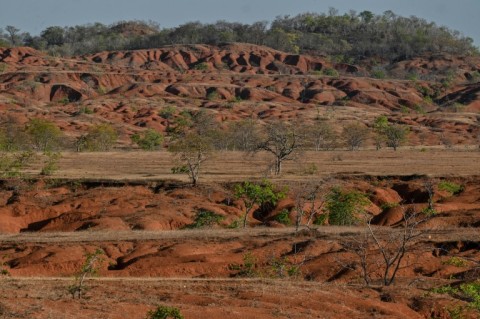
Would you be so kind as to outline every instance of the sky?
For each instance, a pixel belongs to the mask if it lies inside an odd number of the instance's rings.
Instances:
[[[223,20],[234,22],[250,23],[262,20],[272,21],[277,15],[294,15],[307,12],[328,12],[329,7],[334,7],[342,14],[354,9],[358,12],[368,10],[381,15],[384,11],[392,10],[396,15],[409,16],[413,15],[460,32],[464,35],[473,38],[476,46],[480,48],[480,0],[0,0],[0,29],[8,25],[13,25],[25,32],[29,32],[33,35],[37,35],[48,26],[69,26],[97,22],[109,24],[122,20],[151,20],[159,23],[161,27],[174,27],[186,22],[197,21],[205,23]]]

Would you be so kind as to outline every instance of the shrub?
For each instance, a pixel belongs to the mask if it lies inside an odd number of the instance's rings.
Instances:
[[[141,149],[145,150],[150,151],[157,149],[162,145],[164,139],[162,134],[152,129],[148,129],[148,130],[142,133],[143,134],[137,133],[136,133],[131,136],[131,140],[138,145]]]
[[[15,153],[11,154],[7,153],[0,153],[0,177],[5,178],[17,177],[21,174],[21,170],[31,162],[34,158],[34,152],[23,152],[21,153]]]
[[[159,112],[159,116],[163,118],[164,119],[168,120],[172,118],[176,111],[176,107],[169,105],[170,106],[163,107]]]
[[[457,267],[464,267],[467,265],[467,261],[465,259],[458,257],[454,256],[443,262],[443,264],[447,265],[451,265]]]
[[[219,94],[217,90],[210,90],[212,91],[208,92],[206,98],[210,101],[217,100],[219,98]]]
[[[46,161],[45,159],[44,165],[41,170],[40,175],[43,175],[48,176],[53,174],[58,168],[58,162],[61,157],[61,154],[57,152],[51,153],[53,152],[47,152],[44,154],[46,157]]]
[[[275,216],[275,220],[280,223],[285,225],[289,225],[291,224],[290,215],[290,211],[286,210],[288,209],[283,209],[282,211]]]
[[[448,294],[455,297],[465,300],[469,302],[469,306],[477,311],[480,311],[480,281],[476,280],[478,281],[467,283],[463,283],[459,287],[445,286],[430,290],[434,293],[443,294]]]
[[[246,277],[253,277],[257,275],[257,271],[256,271],[258,259],[251,253],[249,252],[243,256],[243,264],[233,264],[229,265],[229,269],[231,270],[238,271],[235,276]]]
[[[323,74],[327,76],[331,76],[335,77],[339,76],[339,75],[338,71],[332,68],[325,68],[327,69],[323,70]]]
[[[187,174],[189,173],[189,169],[187,165],[180,165],[182,166],[178,166],[171,168],[171,173],[174,174]]]
[[[223,219],[224,221],[224,216],[215,213],[210,211],[202,210],[198,212],[197,213],[193,223],[189,225],[188,225],[184,228],[192,229],[206,227],[210,227],[214,225],[218,225]]]
[[[89,151],[107,151],[111,149],[115,143],[118,137],[116,130],[109,124],[100,124],[90,127],[88,133],[80,137],[77,141],[77,150],[80,151],[86,150]]]
[[[453,195],[456,195],[460,193],[464,190],[464,187],[461,185],[457,184],[453,182],[445,181],[441,181],[438,185],[438,189],[441,190],[443,190],[449,192]]]
[[[345,191],[335,186],[326,197],[326,210],[328,217],[328,221],[330,225],[353,225],[358,223],[359,221],[358,215],[364,211],[364,208],[369,202],[365,195],[354,191]]]
[[[197,64],[192,68],[195,70],[208,70],[208,64],[206,62],[202,62]]]
[[[183,314],[182,316],[179,309],[175,307],[165,306],[157,306],[157,309],[148,312],[147,315],[146,319],[170,319],[168,318],[175,319],[184,319],[184,318]]]
[[[34,118],[27,123],[25,131],[29,137],[31,142],[35,148],[43,152],[52,150],[54,148],[59,145],[61,135],[62,135],[61,131],[54,123],[47,120],[38,118]]]

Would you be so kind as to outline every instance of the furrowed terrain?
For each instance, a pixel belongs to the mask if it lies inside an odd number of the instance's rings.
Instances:
[[[30,48],[0,49],[0,108],[3,124],[25,125],[30,118],[46,118],[59,126],[69,146],[93,124],[110,123],[120,134],[113,152],[85,152],[63,151],[56,170],[49,177],[39,176],[42,154],[23,171],[22,178],[5,178],[0,183],[0,318],[143,318],[158,305],[178,307],[186,318],[453,318],[457,312],[465,318],[478,318],[473,297],[459,290],[449,293],[439,287],[461,288],[466,283],[478,282],[480,271],[480,155],[478,151],[480,128],[480,82],[471,80],[475,72],[480,72],[480,58],[443,55],[423,56],[390,64],[389,72],[397,78],[380,79],[369,77],[368,66],[334,63],[325,57],[290,54],[246,43],[217,46],[198,45],[172,46],[148,50],[104,52],[72,58],[56,58]],[[369,126],[381,115],[409,128],[408,141],[398,150],[375,149],[373,140],[359,151],[348,151],[343,147],[326,151],[304,151],[283,166],[282,174],[274,177],[269,168],[270,156],[263,152],[215,151],[202,167],[198,187],[191,187],[186,176],[171,173],[178,159],[165,150],[146,152],[135,147],[129,136],[149,128],[166,133],[183,111],[204,110],[225,129],[231,123],[253,118],[264,124],[277,119],[299,123],[313,123],[319,119],[328,121],[337,132],[354,120]],[[392,244],[403,237],[405,216],[421,216],[422,222],[410,229],[416,235],[408,244],[393,285],[382,285],[384,260],[372,241],[364,251],[370,282],[366,285],[362,268],[361,241],[370,231],[364,222],[357,226],[314,225],[308,215],[298,216],[300,210],[315,207],[323,213],[327,191],[336,186],[364,194],[368,201],[364,211],[372,220],[372,232],[380,241]],[[235,186],[244,181],[259,181],[268,178],[279,188],[288,190],[284,199],[268,209],[249,213],[247,229],[238,224],[245,214],[245,202],[235,196]],[[87,279],[84,299],[73,299],[69,289],[88,254],[102,249],[98,278]],[[212,212],[219,219],[198,225],[199,212]],[[299,203],[300,195],[315,186],[319,197]],[[439,74],[456,69],[450,85],[442,85]],[[404,80],[405,73],[422,75],[421,79]]]

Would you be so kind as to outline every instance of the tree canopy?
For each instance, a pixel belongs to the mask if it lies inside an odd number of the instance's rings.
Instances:
[[[269,46],[276,49],[294,53],[311,53],[328,55],[340,62],[352,62],[358,59],[372,57],[385,59],[391,61],[424,53],[478,54],[478,50],[473,44],[473,38],[464,36],[459,32],[415,16],[405,17],[397,15],[390,10],[378,15],[368,11],[357,12],[353,11],[343,14],[332,8],[326,13],[305,13],[294,16],[279,16],[271,22],[261,21],[250,24],[246,24],[221,20],[214,23],[189,22],[173,28],[160,28],[157,23],[140,21],[122,21],[109,25],[98,23],[65,27],[53,26],[48,27],[35,37],[12,26],[6,26],[4,31],[0,32],[0,41],[8,43],[13,46],[29,46],[59,55],[79,55],[111,50],[145,49],[175,44],[210,44],[214,45],[231,42],[242,42]]]

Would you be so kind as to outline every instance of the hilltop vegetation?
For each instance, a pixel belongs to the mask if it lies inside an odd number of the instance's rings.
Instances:
[[[13,26],[8,26],[0,34],[0,46],[27,46],[46,51],[53,55],[69,56],[96,53],[101,51],[157,48],[161,46],[176,44],[208,44],[215,45],[228,42],[239,42],[265,45],[278,50],[294,53],[310,53],[326,55],[337,61],[350,63],[367,58],[372,58],[388,61],[408,58],[425,53],[446,53],[466,55],[478,54],[478,50],[473,44],[473,40],[447,28],[414,16],[408,17],[399,16],[391,11],[387,11],[381,15],[376,15],[369,11],[355,12],[341,14],[335,9],[331,8],[328,13],[306,13],[295,16],[279,16],[273,22],[261,21],[250,24],[222,21],[211,23],[189,22],[174,28],[161,28],[155,22],[133,21],[123,21],[108,25],[97,23],[65,27],[55,26],[46,27],[39,35],[33,36],[20,30]]]

